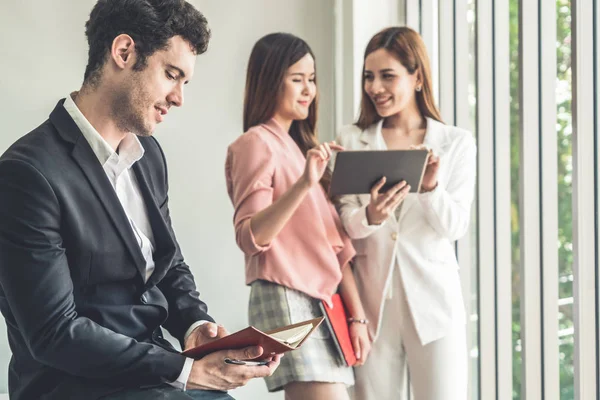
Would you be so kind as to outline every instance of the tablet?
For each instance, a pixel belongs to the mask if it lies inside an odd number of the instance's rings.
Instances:
[[[337,153],[330,189],[330,195],[359,194],[370,193],[372,187],[385,175],[386,183],[379,192],[384,192],[404,179],[411,187],[410,192],[419,192],[421,180],[425,170],[428,152],[427,150],[391,150],[385,151],[379,150],[369,151],[344,151]]]

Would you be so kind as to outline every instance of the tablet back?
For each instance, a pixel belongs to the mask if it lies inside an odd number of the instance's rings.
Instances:
[[[376,151],[342,151],[337,154],[330,188],[330,195],[357,194],[369,193],[373,185],[385,175],[387,182],[379,192],[384,192],[403,179],[411,186],[410,192],[415,192],[419,190],[428,154],[427,150],[391,150],[387,151],[375,150]]]

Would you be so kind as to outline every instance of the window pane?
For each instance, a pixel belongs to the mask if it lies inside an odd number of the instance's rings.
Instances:
[[[572,215],[572,124],[571,101],[572,96],[571,81],[571,0],[556,0],[557,14],[557,78],[556,91],[557,113],[558,185],[558,229],[559,279],[559,329],[560,399],[574,399],[574,366],[573,361],[574,339],[573,316],[573,288]]]
[[[470,384],[471,400],[479,400],[479,320],[478,297],[478,270],[477,243],[478,227],[476,207],[472,208],[470,231],[472,247],[472,254],[470,298],[468,300],[470,303],[470,313],[468,321],[468,331],[470,347],[469,352],[470,374]],[[476,76],[476,0],[467,0],[467,13],[469,52],[468,66],[469,70],[469,81],[468,94],[469,104],[470,130],[477,136],[477,99]],[[478,201],[475,199],[474,204]]]
[[[520,219],[519,198],[520,194],[519,185],[520,145],[519,87],[519,0],[510,0],[510,35],[509,39],[510,53],[510,90],[511,102],[510,106],[511,144],[511,220],[512,242],[512,273],[513,277],[512,286],[513,305],[512,314],[513,366],[513,399],[521,399],[521,393],[522,361],[521,344],[520,301],[520,285],[521,281],[520,272]]]

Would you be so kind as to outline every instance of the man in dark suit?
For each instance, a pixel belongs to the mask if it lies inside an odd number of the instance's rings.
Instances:
[[[225,358],[255,358],[263,352],[260,347],[217,352],[195,361],[180,354],[162,336],[163,325],[186,349],[225,335],[226,331],[214,323],[196,290],[195,282],[177,244],[169,216],[167,170],[163,152],[151,134],[172,106],[183,105],[183,86],[193,76],[195,57],[206,50],[210,34],[204,16],[183,0],[100,0],[92,11],[85,28],[89,44],[89,58],[81,90],[59,101],[48,120],[12,145],[0,158],[0,308],[6,320],[12,356],[9,372],[9,391],[13,400],[50,399],[232,399],[224,391],[246,384],[249,379],[270,375],[279,364],[278,355],[266,366],[238,366],[225,363]]]

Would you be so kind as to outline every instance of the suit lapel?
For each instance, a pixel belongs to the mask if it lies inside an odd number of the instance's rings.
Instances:
[[[72,156],[83,172],[96,195],[106,211],[115,229],[125,244],[141,277],[144,277],[146,263],[132,229],[128,218],[106,174],[89,144],[77,126],[63,106],[62,99],[50,115],[50,120],[55,126],[63,139],[74,144]]]
[[[154,254],[155,269],[147,283],[147,287],[153,286],[163,278],[172,262],[176,252],[176,244],[162,215],[151,189],[151,174],[147,167],[147,163],[140,160],[133,165],[133,169],[137,179],[142,196],[146,206],[150,223],[154,236],[156,247]]]
[[[145,274],[146,263],[141,251],[140,247],[135,237],[128,218],[118,198],[116,193],[109,180],[86,140],[83,138],[77,142],[72,154],[74,158],[86,176],[90,184],[109,216],[115,228],[124,242],[128,250],[134,261],[136,267],[143,278]]]
[[[383,140],[382,136],[381,131],[383,120],[378,121],[380,122],[373,124],[363,131],[359,137],[360,146],[357,150],[361,151],[374,150],[386,150]],[[370,201],[370,194],[362,194],[358,195],[357,194],[359,202],[363,205],[367,205]]]
[[[435,154],[439,156],[443,155],[446,149],[446,142],[447,140],[445,127],[442,123],[427,117],[427,126],[423,144],[434,151]],[[418,194],[412,193],[406,197],[397,221],[401,221],[404,216],[418,201]]]
[[[385,150],[385,143],[382,141],[383,139],[381,131],[383,122],[381,119],[378,123],[373,124],[362,132],[359,138],[363,146],[360,150]]]
[[[449,142],[447,130],[445,125],[440,122],[430,118],[427,118],[427,129],[423,144],[434,151],[435,155],[442,156],[446,153],[448,142]]]
[[[400,213],[397,219],[397,222],[401,221],[406,214],[408,210],[414,206],[417,201],[417,194],[415,193],[409,193],[403,201],[402,208],[401,207]],[[396,218],[395,212],[394,214],[394,218]]]
[[[388,150],[387,145],[383,136],[382,130],[383,124],[383,119],[374,126],[375,130],[374,131],[374,148],[378,150],[386,151]],[[397,226],[399,219],[394,211],[389,218],[394,222],[394,230],[397,230]],[[401,210],[406,207],[406,203],[401,205]],[[403,201],[406,202],[406,199]]]

